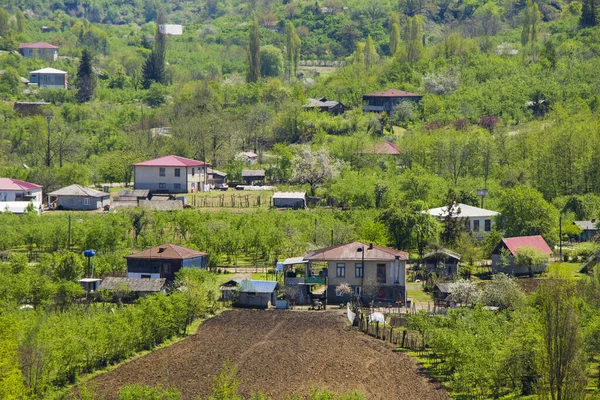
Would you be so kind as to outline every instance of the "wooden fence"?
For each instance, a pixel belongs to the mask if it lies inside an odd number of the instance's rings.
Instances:
[[[270,206],[271,201],[270,197],[258,195],[254,196],[248,194],[242,195],[230,194],[225,194],[214,197],[202,196],[193,197],[192,202],[192,206],[203,208],[216,208],[220,207],[227,208],[245,208]]]

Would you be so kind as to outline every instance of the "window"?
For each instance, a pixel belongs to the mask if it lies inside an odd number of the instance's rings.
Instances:
[[[377,264],[377,283],[386,283],[386,264]]]
[[[358,286],[354,287],[354,292],[356,296],[360,297],[362,294],[362,287]]]
[[[478,232],[479,230],[480,225],[480,221],[476,219],[474,220],[473,221],[473,231]]]
[[[337,265],[336,272],[336,276],[339,277],[345,277],[345,264],[343,263],[338,263]]]
[[[465,228],[466,232],[470,232],[471,228],[470,220],[469,219],[465,219],[464,224],[465,224]]]
[[[141,277],[143,279],[150,279],[151,277],[151,275],[142,274]]]
[[[89,198],[85,197],[87,198],[84,198],[84,205],[87,206],[89,205]]]
[[[490,232],[491,230],[491,220],[487,219],[484,222],[484,228],[486,232]]]
[[[166,189],[166,184],[164,183],[159,183],[159,189]]]
[[[175,168],[174,171],[174,176],[176,177],[180,177],[181,173],[181,172],[180,168]]]
[[[191,175],[194,176],[195,176],[195,168],[192,168],[192,170]]]
[[[163,177],[166,176],[166,169],[164,168],[159,168],[159,176]]]
[[[355,264],[355,277],[358,278],[362,278],[364,275],[364,269],[362,263],[359,263]]]
[[[181,189],[181,184],[179,183],[175,183],[174,185],[174,189],[178,189],[177,190]]]

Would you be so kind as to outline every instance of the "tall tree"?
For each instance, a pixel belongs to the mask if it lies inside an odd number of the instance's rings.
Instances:
[[[365,65],[367,69],[370,69],[378,59],[378,55],[375,48],[374,42],[371,36],[372,35],[369,35],[366,42],[364,52],[364,59]]]
[[[392,56],[394,56],[397,52],[400,46],[400,25],[397,23],[393,23],[391,28],[390,35],[390,51]]]
[[[260,59],[260,37],[258,21],[256,19],[251,26],[249,32],[248,59],[247,83],[258,82],[260,79],[260,72],[261,68]]]
[[[526,5],[523,16],[522,27],[521,42],[524,48],[529,42],[531,45],[531,51],[534,56],[535,45],[537,41],[537,37],[539,21],[541,16],[537,3],[532,3],[532,0],[527,0]]]
[[[143,66],[143,80],[142,85],[145,89],[149,89],[153,82],[162,84],[166,84],[165,62],[166,44],[166,34],[162,31],[161,26],[164,25],[164,15],[162,10],[158,12],[156,23],[156,33],[154,46],[151,53]]]
[[[96,83],[92,68],[92,56],[90,51],[86,48],[84,48],[81,55],[80,62],[77,73],[77,77],[76,88],[78,89],[76,97],[79,103],[84,103],[90,101],[95,91]]]
[[[3,35],[7,33],[11,29],[10,22],[10,14],[5,10],[1,8],[0,9],[0,35]]]
[[[580,26],[585,28],[586,27],[592,27],[597,25],[596,8],[596,3],[595,5],[596,0],[584,0],[583,2],[582,13],[580,19]]]
[[[365,43],[363,42],[357,42],[355,51],[353,55],[354,63],[362,67],[364,67],[365,63]]]
[[[15,15],[16,21],[17,32],[22,33],[25,31],[26,27],[26,22],[25,17],[22,11],[18,10]]]
[[[294,169],[292,179],[292,181],[300,183],[306,183],[310,185],[311,196],[315,196],[316,189],[318,185],[323,183],[328,180],[334,178],[338,175],[340,167],[338,163],[330,158],[327,150],[323,149],[313,152],[309,146],[303,146],[293,160]]]
[[[297,75],[297,69],[300,57],[301,41],[295,30],[295,28],[292,21],[286,22],[285,31],[286,55],[286,69],[288,76]]]
[[[419,16],[407,18],[407,22],[404,27],[404,39],[406,46],[406,60],[410,63],[416,63],[421,59],[423,50],[422,18]]]

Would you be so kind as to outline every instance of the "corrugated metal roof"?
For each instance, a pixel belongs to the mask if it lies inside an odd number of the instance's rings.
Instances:
[[[50,196],[70,196],[93,197],[108,197],[111,195],[108,193],[89,188],[86,188],[78,184],[74,184],[60,189],[53,192],[49,193]]]
[[[425,259],[439,255],[447,256],[448,257],[453,258],[460,261],[460,255],[447,249],[438,249],[435,251],[433,251],[429,253],[425,254],[423,258]]]
[[[364,261],[394,261],[397,256],[399,260],[408,260],[408,253],[394,249],[374,245],[369,250],[370,244],[359,242],[353,242],[347,244],[316,250],[307,254],[304,258],[309,261],[358,261],[362,260],[362,252],[357,249],[364,249]]]
[[[67,72],[52,68],[44,68],[39,70],[33,71],[31,71],[30,74],[56,74],[65,75],[68,73]]]
[[[45,42],[38,42],[36,43],[22,43],[19,45],[19,49],[59,49],[59,47],[57,46],[52,45]]]
[[[124,288],[133,292],[160,292],[165,288],[166,282],[166,278],[156,278],[152,279],[142,278],[109,277],[108,277],[107,277],[102,280],[98,290],[123,290]]]
[[[545,254],[549,255],[553,254],[553,252],[548,245],[541,235],[536,235],[534,236],[527,236],[507,238],[502,239],[502,242],[510,252],[514,255],[517,253],[519,248],[527,247],[531,247],[536,249],[540,251]]]
[[[265,170],[242,170],[242,177],[264,177],[265,175]]]
[[[135,166],[172,167],[191,167],[202,166],[207,165],[207,163],[200,161],[195,160],[173,155],[169,155],[155,159],[137,163],[133,164]]]
[[[458,207],[460,210],[460,214],[455,214],[455,218],[463,218],[467,217],[471,218],[482,217],[493,217],[501,213],[468,205],[459,203],[455,206],[455,213]],[[442,218],[446,216],[448,207],[445,206],[422,211],[431,215],[438,218]]]
[[[251,280],[246,279],[238,281],[239,287],[239,291],[242,292],[271,293],[276,289],[277,282],[273,281],[269,281]]]
[[[150,192],[149,190],[141,189],[138,189],[134,190],[120,190],[118,193],[118,197],[121,198],[146,198],[148,197]]]
[[[292,258],[288,258],[283,261],[283,264],[285,265],[304,264],[309,262],[305,260],[304,261],[304,257],[290,257]]]
[[[34,189],[38,189],[42,188],[42,186],[24,181],[16,179],[10,178],[0,178],[0,190],[9,191],[25,191]]]
[[[138,259],[188,259],[208,255],[207,253],[171,244],[163,244],[140,252],[125,256],[125,258]]]
[[[578,227],[583,230],[597,230],[597,221],[595,220],[591,220],[593,221],[573,221],[573,225],[574,224]]]
[[[303,192],[275,192],[273,195],[273,199],[284,199],[282,198],[289,199],[300,199],[305,200],[305,193]]]

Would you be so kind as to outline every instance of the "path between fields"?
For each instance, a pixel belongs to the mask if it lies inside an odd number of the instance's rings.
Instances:
[[[182,341],[132,361],[93,379],[90,386],[95,386],[96,392],[107,400],[117,398],[118,389],[127,384],[160,385],[177,388],[182,394],[182,400],[204,398],[209,394],[213,377],[217,375],[227,357],[237,366],[241,393],[245,397],[260,390],[275,400],[284,399],[287,394],[308,394],[313,387],[341,392],[353,389],[365,393],[368,399],[449,399],[446,391],[437,383],[432,382],[422,374],[416,360],[405,354],[392,352],[392,348],[384,342],[366,336],[349,328],[340,312],[331,311],[309,312],[287,311],[232,310],[203,322],[196,334]]]

